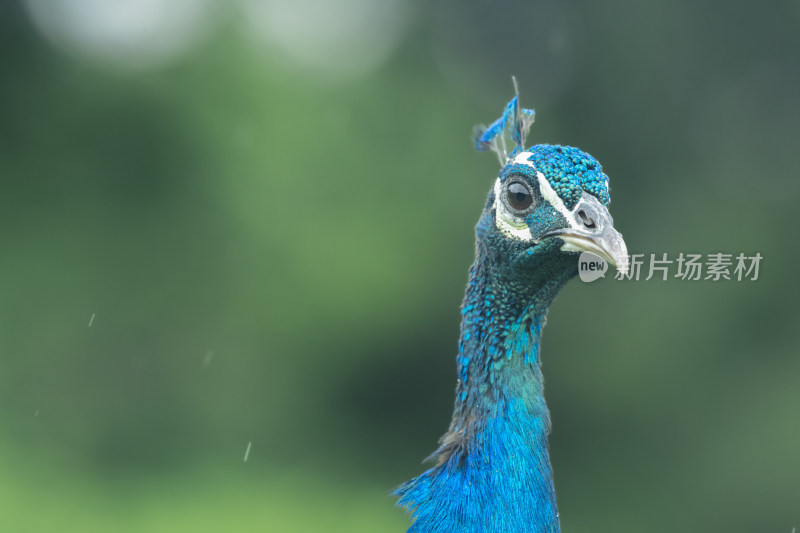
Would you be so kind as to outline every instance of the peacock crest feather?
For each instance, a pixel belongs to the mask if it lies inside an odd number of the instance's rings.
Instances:
[[[515,90],[515,95],[507,104],[501,116],[489,126],[479,125],[475,127],[474,137],[475,149],[479,151],[493,150],[497,155],[501,166],[520,152],[524,150],[526,136],[535,119],[535,110],[519,107],[519,93],[516,78],[512,78]],[[507,140],[513,144],[510,153],[508,149]]]

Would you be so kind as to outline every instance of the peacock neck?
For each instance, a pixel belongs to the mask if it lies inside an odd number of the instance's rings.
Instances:
[[[451,531],[470,532],[513,531],[523,533],[556,533],[560,531],[548,449],[549,415],[544,399],[539,352],[541,332],[549,304],[569,277],[540,276],[521,280],[519,274],[505,276],[479,257],[472,268],[463,306],[458,358],[458,381],[453,418],[449,430],[442,438],[440,447],[432,456],[437,465],[398,489],[401,503],[413,512],[415,521],[409,532],[442,533]]]

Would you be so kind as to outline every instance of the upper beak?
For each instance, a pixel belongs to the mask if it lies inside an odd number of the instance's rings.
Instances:
[[[547,236],[557,236],[565,242],[561,249],[562,251],[587,252],[593,253],[613,265],[623,275],[627,274],[628,266],[628,258],[627,249],[622,236],[613,226],[613,221],[606,207],[601,204],[595,197],[584,193],[582,198],[571,212],[573,219],[570,227],[561,229],[547,234]]]

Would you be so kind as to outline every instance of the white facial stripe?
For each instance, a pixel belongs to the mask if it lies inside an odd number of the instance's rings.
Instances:
[[[498,200],[503,189],[499,178],[495,181],[494,192],[494,197],[495,221],[496,227],[504,234],[509,237],[524,241],[534,241],[529,228],[525,222],[507,211],[503,202]]]
[[[544,199],[550,203],[566,220],[571,229],[580,229],[580,228],[571,211],[567,208],[562,200],[549,183],[542,172],[537,172],[537,176],[540,187],[540,191]]]
[[[532,155],[532,152],[526,152],[528,151],[519,153],[514,159],[512,163],[526,165],[532,168],[534,167],[533,163],[527,159]]]
[[[571,228],[576,229],[579,227],[573,216],[571,211],[567,209],[564,203],[552,187],[542,172],[537,171],[537,176],[540,187],[540,191],[544,199],[550,203],[567,221]],[[533,164],[529,159],[533,152],[520,152],[514,159],[512,163],[520,164],[535,168]],[[495,192],[497,193],[498,187],[496,183]]]
[[[503,202],[499,200],[502,187],[499,177],[495,182],[494,191],[495,196],[493,206],[496,215],[495,219],[496,227],[507,236],[521,240],[538,242],[533,239],[530,230],[525,222],[507,211]],[[579,230],[581,229],[574,215],[574,209],[570,211],[552,187],[542,172],[536,172],[540,191],[544,200],[551,204],[555,210],[563,216],[571,229]],[[532,162],[527,159],[533,154],[529,152],[521,152],[514,157],[513,163],[535,168]],[[570,243],[565,243],[561,249],[565,251],[575,251]]]

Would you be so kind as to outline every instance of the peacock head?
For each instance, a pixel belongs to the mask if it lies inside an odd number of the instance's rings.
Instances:
[[[589,252],[603,259],[624,273],[627,268],[627,249],[621,234],[615,229],[608,208],[610,198],[607,177],[596,159],[577,148],[544,144],[525,149],[524,144],[526,132],[533,121],[534,111],[519,108],[516,95],[507,106],[503,116],[487,128],[479,127],[476,133],[476,149],[496,151],[503,165],[491,191],[477,228],[478,251],[499,271],[512,271],[514,278],[535,276],[543,281],[565,281],[578,273],[578,258],[582,252]],[[506,139],[512,143],[513,149],[509,155],[506,151]]]

